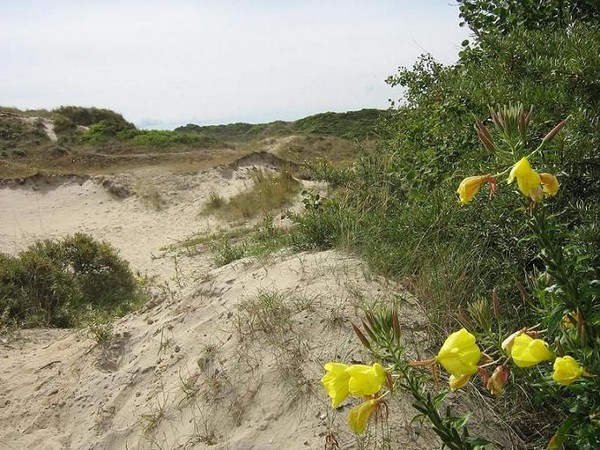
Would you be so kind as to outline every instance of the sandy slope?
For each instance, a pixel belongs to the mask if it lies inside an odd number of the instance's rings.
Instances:
[[[207,254],[193,257],[178,255],[178,276],[175,280],[173,258],[160,249],[196,231],[214,229],[219,225],[211,218],[199,218],[197,212],[212,189],[228,197],[248,186],[247,167],[182,175],[147,170],[119,176],[102,186],[103,179],[62,179],[48,184],[42,180],[22,186],[0,187],[0,251],[14,253],[33,240],[82,230],[113,243],[136,270],[160,277],[162,288],[145,309],[120,319],[110,342],[102,348],[81,332],[69,330],[27,330],[13,340],[0,340],[0,449],[176,449],[201,448],[234,449],[323,449],[327,432],[336,431],[341,448],[355,448],[356,442],[344,422],[350,402],[333,412],[319,384],[323,363],[329,360],[362,361],[364,357],[347,321],[355,318],[365,304],[391,301],[402,290],[369,272],[362,262],[335,251],[276,255],[268,261],[241,260],[220,268],[213,267]],[[425,449],[437,447],[429,432],[408,424],[414,414],[407,401],[400,399],[391,405],[392,448]],[[424,320],[416,302],[403,296],[399,304],[406,340],[424,343]],[[167,205],[159,211],[144,205],[144,193],[155,199],[157,192]],[[361,448],[379,448],[372,440]],[[136,193],[125,197],[122,187]],[[111,195],[106,186],[123,197]]]

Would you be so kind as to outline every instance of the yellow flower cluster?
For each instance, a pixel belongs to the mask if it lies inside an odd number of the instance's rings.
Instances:
[[[551,197],[556,195],[559,188],[559,184],[557,179],[554,175],[547,173],[538,173],[532,169],[528,159],[525,157],[512,166],[507,180],[510,185],[516,178],[518,188],[522,194],[537,202],[541,201],[545,195]],[[487,175],[473,176],[465,178],[460,184],[457,191],[461,204],[466,204],[470,202],[484,183],[489,182],[492,187],[492,193],[495,186],[495,179],[493,175]]]
[[[326,373],[320,380],[332,401],[332,407],[337,407],[350,395],[360,397],[373,396],[381,390],[387,377],[385,370],[380,364],[376,363],[370,366],[358,364],[354,365],[348,365],[340,363],[330,362],[324,365]],[[373,413],[382,400],[375,398],[369,398],[364,402],[354,407],[350,411],[347,419],[351,429],[356,433],[364,432]]]
[[[324,366],[326,372],[321,380],[334,408],[338,407],[349,395],[363,397],[364,401],[350,410],[347,419],[350,428],[357,434],[364,433],[373,414],[381,406],[385,406],[384,398],[386,394],[378,396],[384,385],[387,378],[386,370],[379,364],[365,365],[360,364],[348,365],[342,363],[328,362]],[[485,386],[495,396],[502,394],[509,377],[509,369],[503,364],[497,366],[490,377],[485,368],[478,366],[482,353],[476,342],[475,336],[463,328],[448,336],[434,359],[420,362],[429,365],[437,362],[450,374],[449,381],[450,389],[455,390],[464,387],[475,373],[480,372]],[[502,348],[507,351],[517,367],[526,368],[532,367],[544,361],[554,359],[552,379],[557,383],[568,386],[586,373],[576,360],[570,356],[557,357],[548,349],[548,344],[541,339],[533,338],[524,329],[509,336],[502,344]]]
[[[475,337],[464,328],[449,335],[436,356],[435,361],[444,367],[449,374],[449,385],[452,390],[460,389],[466,385],[474,373],[481,371],[485,387],[494,395],[501,395],[509,376],[508,368],[503,364],[496,367],[491,377],[484,368],[477,367],[482,354],[477,344]],[[555,382],[565,385],[571,384],[585,373],[576,360],[569,356],[559,357],[555,359],[555,355],[549,350],[548,344],[541,339],[534,339],[522,330],[512,334],[502,344],[502,348],[509,353],[516,366],[523,368],[532,367],[542,362],[554,359],[554,371],[552,377]]]

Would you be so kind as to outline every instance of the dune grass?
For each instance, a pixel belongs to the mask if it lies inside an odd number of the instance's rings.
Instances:
[[[259,216],[263,216],[274,211],[291,205],[301,188],[300,182],[294,178],[289,171],[283,171],[279,173],[271,173],[262,169],[255,169],[251,175],[253,185],[250,189],[226,200],[214,192],[210,194],[209,199],[201,213],[214,214],[221,218],[229,220],[251,219]]]

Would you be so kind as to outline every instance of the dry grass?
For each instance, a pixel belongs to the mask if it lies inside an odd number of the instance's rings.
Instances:
[[[159,211],[163,209],[167,206],[167,202],[160,192],[157,187],[148,183],[138,183],[135,187],[135,191],[136,191],[142,203],[146,208],[154,210]]]
[[[0,178],[23,178],[38,173],[42,173],[50,175],[59,174],[78,174],[97,175],[121,172],[142,168],[160,166],[174,173],[195,173],[222,165],[230,164],[246,154],[248,152],[222,148],[197,150],[193,149],[180,149],[170,152],[151,152],[132,149],[127,153],[104,153],[104,149],[89,146],[83,147],[66,147],[67,153],[58,155],[54,151],[55,145],[48,144],[37,148],[27,148],[24,156],[17,158],[0,158]]]
[[[294,199],[301,190],[301,183],[292,176],[290,172],[271,173],[261,169],[256,169],[252,174],[253,185],[250,190],[239,194],[226,201],[216,193],[210,195],[202,213],[213,213],[222,218],[230,220],[250,219],[259,215],[263,216],[273,211],[284,208],[292,204]]]

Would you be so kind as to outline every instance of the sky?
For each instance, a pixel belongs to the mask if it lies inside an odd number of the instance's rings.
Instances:
[[[455,63],[462,40],[468,37],[468,30],[459,27],[458,10],[455,0],[168,0],[0,0],[0,105],[23,109],[54,108],[63,105],[92,106],[115,110],[142,128],[171,128],[188,123],[204,125],[239,122],[257,123],[278,120],[293,120],[324,111],[340,112],[365,108],[388,108],[390,99],[398,100],[402,94],[400,88],[390,88],[384,80],[401,66],[411,67],[421,53],[430,53],[442,63]]]

